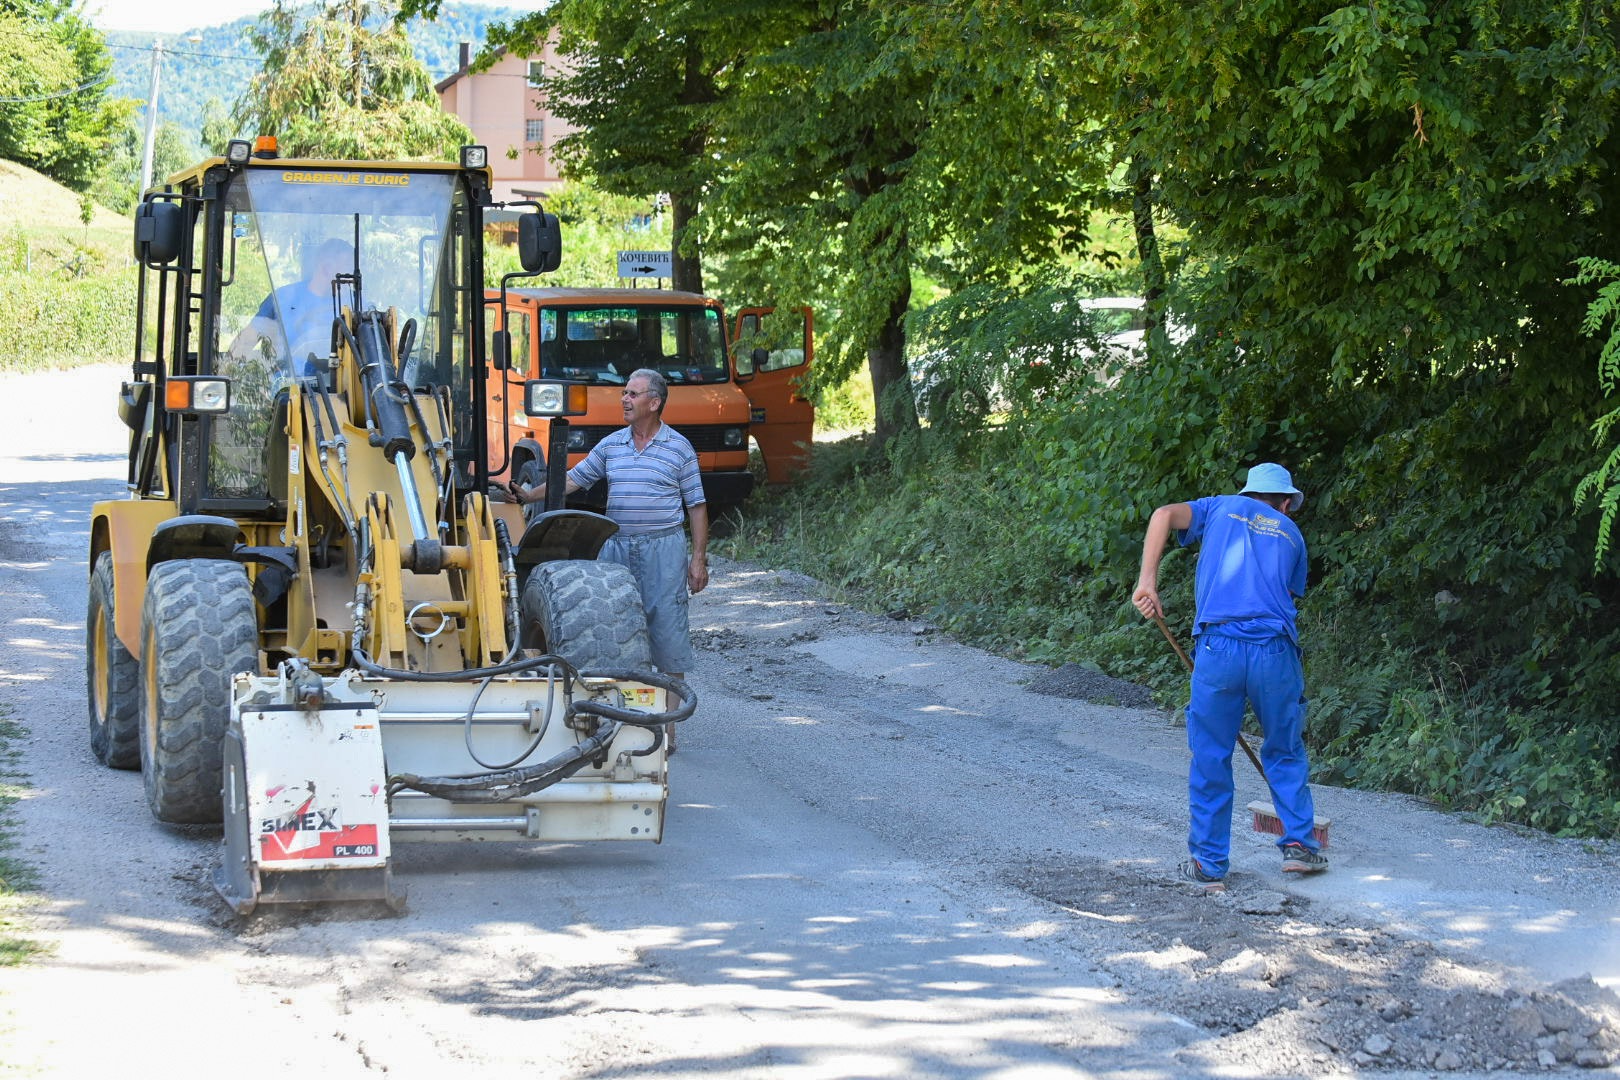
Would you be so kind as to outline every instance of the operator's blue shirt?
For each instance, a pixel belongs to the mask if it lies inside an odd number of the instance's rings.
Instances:
[[[309,355],[326,356],[331,350],[331,334],[334,317],[332,296],[312,292],[305,282],[295,282],[277,289],[267,296],[256,313],[256,317],[277,322],[282,332],[283,340],[277,344],[284,349],[284,362],[293,374],[303,376],[312,375],[313,369],[308,360]]]
[[[1192,501],[1192,525],[1178,534],[1182,545],[1201,544],[1195,576],[1195,637],[1208,633],[1254,641],[1264,641],[1282,635],[1298,646],[1296,598],[1305,594],[1308,554],[1301,533],[1289,517],[1264,502],[1244,495],[1222,495]]]

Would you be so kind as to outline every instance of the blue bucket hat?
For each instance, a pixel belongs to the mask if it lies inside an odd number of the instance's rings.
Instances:
[[[1288,507],[1289,512],[1297,511],[1303,502],[1303,493],[1294,487],[1288,470],[1276,463],[1262,463],[1251,468],[1248,472],[1246,482],[1240,494],[1286,494],[1290,496]]]

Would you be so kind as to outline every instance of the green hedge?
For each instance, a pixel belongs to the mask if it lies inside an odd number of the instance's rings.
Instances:
[[[46,274],[0,273],[0,372],[32,371],[130,359],[132,355],[136,289],[135,272],[126,270],[71,278]]]

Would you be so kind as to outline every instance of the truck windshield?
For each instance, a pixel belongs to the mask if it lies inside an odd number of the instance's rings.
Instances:
[[[414,348],[398,373],[413,387],[449,386],[459,415],[471,397],[456,288],[465,251],[466,195],[451,173],[313,168],[288,164],[285,168],[251,168],[232,181],[223,195],[223,230],[219,245],[220,300],[213,333],[212,368],[232,378],[232,410],[214,430],[213,491],[219,497],[253,497],[262,493],[265,436],[276,391],[289,380],[317,376],[332,351],[334,318],[345,308],[397,310],[396,335],[413,318],[417,325]],[[473,456],[464,443],[473,435],[470,414],[456,416],[457,459]]]
[[[638,369],[656,370],[671,384],[721,383],[729,378],[719,312],[707,307],[627,306],[541,309],[538,342],[542,377],[621,385]]]

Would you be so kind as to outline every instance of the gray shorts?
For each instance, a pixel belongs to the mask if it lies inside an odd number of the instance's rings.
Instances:
[[[638,584],[647,621],[653,665],[662,672],[691,673],[693,661],[689,630],[687,569],[689,561],[685,531],[678,526],[657,532],[627,536],[619,532],[606,541],[598,557],[602,561],[620,563],[628,568]]]

